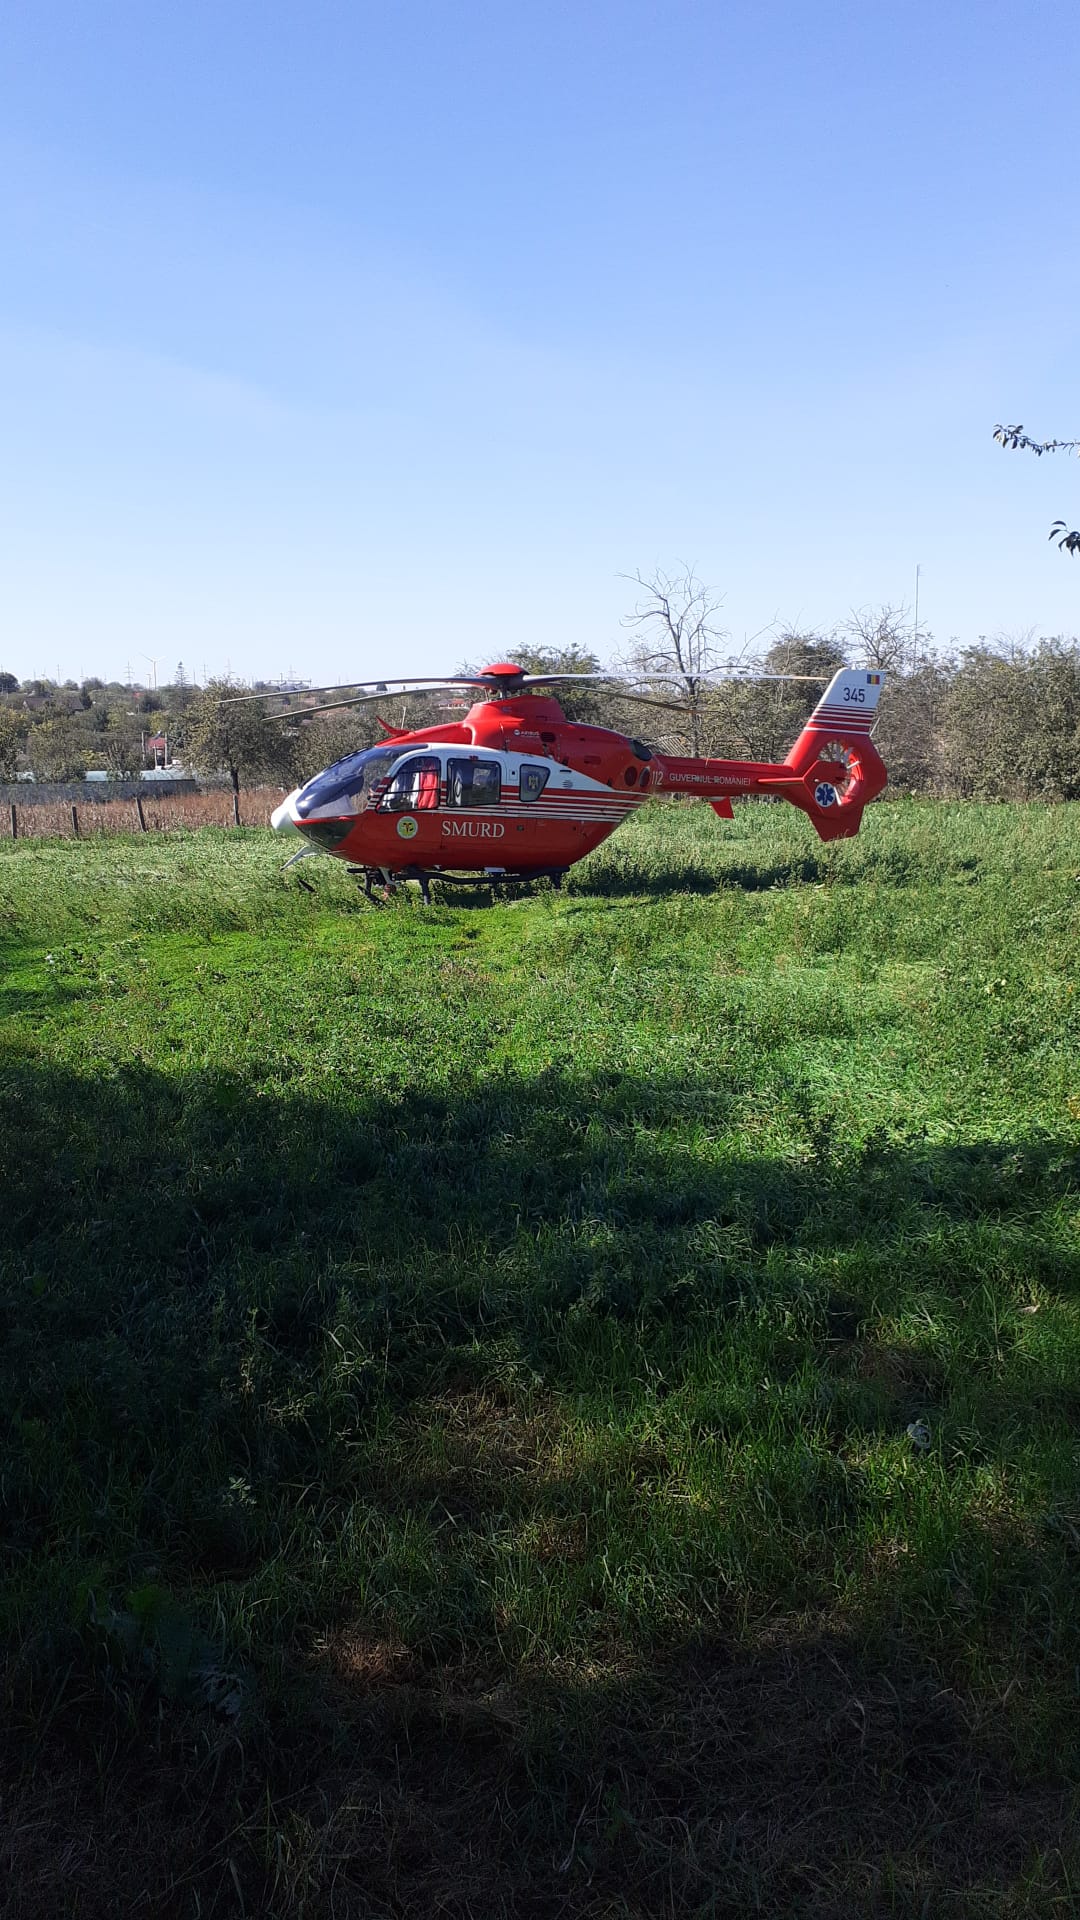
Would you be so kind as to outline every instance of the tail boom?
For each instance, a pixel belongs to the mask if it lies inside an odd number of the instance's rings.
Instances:
[[[859,831],[864,807],[885,788],[887,771],[870,738],[884,681],[884,674],[845,668],[834,676],[818,705],[782,764],[656,755],[652,763],[655,785],[662,791],[692,793],[709,800],[720,817],[731,818],[731,798],[758,793],[784,798],[806,813],[822,841],[848,837]]]

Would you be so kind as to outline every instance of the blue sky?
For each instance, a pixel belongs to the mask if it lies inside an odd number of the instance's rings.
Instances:
[[[1046,5],[703,3],[458,4],[421,0],[239,4],[239,0],[9,0],[0,34],[0,509],[3,570],[0,663],[22,674],[157,671],[303,672],[314,679],[449,668],[526,645],[577,642],[610,657],[634,593],[621,575],[689,561],[721,596],[734,646],[775,622],[822,629],[869,603],[909,601],[921,563],[921,617],[942,643],[995,634],[1080,632],[1080,566],[1045,541],[1054,517],[1080,525],[1080,464],[1000,452],[990,434],[1003,416],[1041,435],[1080,433],[1076,378],[1080,264],[1072,213],[1080,52],[1067,15]]]

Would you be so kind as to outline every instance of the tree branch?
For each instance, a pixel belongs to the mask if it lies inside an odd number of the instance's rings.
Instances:
[[[994,440],[1006,448],[1013,449],[1022,448],[1030,450],[1039,456],[1047,452],[1080,450],[1080,438],[1067,440],[1052,440],[1044,442],[1038,442],[1025,433],[1022,425],[1012,425],[1004,426],[999,424],[995,427],[993,436]]]

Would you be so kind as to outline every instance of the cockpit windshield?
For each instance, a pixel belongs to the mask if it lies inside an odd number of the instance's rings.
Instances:
[[[295,800],[295,810],[300,819],[340,801],[343,811],[359,812],[367,802],[373,788],[388,776],[395,762],[401,755],[401,749],[378,746],[344,758],[317,775],[305,785]]]

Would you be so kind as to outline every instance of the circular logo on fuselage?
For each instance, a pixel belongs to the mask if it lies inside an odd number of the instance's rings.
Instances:
[[[407,840],[413,838],[418,830],[418,823],[414,816],[405,815],[398,820],[397,831],[398,836]]]
[[[814,796],[819,807],[826,808],[837,803],[838,797],[835,787],[831,783],[821,782],[816,787]]]

